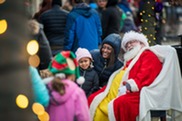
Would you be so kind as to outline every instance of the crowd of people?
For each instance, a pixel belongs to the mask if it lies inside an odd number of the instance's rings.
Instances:
[[[37,40],[40,48],[38,53],[40,60],[40,65],[36,68],[30,66],[30,74],[32,78],[33,88],[35,97],[35,101],[43,105],[50,116],[50,121],[136,121],[137,117],[141,121],[140,117],[140,96],[143,88],[147,87],[153,84],[160,75],[163,69],[165,56],[161,53],[159,54],[156,49],[149,47],[148,39],[143,33],[139,32],[134,22],[133,13],[126,0],[96,0],[96,9],[92,3],[92,5],[85,2],[85,0],[67,0],[63,6],[61,0],[44,0],[40,5],[40,10],[32,18],[28,23],[28,27],[32,38]],[[167,110],[172,107],[176,111],[182,114],[182,99],[178,97],[182,92],[178,87],[175,91],[179,91],[174,102],[178,104],[174,105],[165,105],[169,106],[162,109]],[[175,74],[175,79],[170,81],[178,82],[182,87],[182,81],[180,75]],[[180,69],[174,68],[170,73],[175,70],[177,74]]]

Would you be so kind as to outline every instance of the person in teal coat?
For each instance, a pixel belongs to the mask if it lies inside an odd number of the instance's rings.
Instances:
[[[35,103],[36,102],[41,104],[45,107],[47,107],[49,103],[49,99],[50,99],[48,91],[45,84],[43,82],[36,68],[35,68],[31,66],[29,68],[30,74],[32,85],[34,96]]]

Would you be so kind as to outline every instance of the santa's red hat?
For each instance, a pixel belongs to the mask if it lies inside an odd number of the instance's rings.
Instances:
[[[130,41],[136,40],[142,42],[147,48],[149,46],[148,41],[148,40],[144,34],[142,33],[137,32],[133,31],[128,31],[130,32],[126,32],[123,37],[121,45],[124,51],[126,51],[125,45]]]

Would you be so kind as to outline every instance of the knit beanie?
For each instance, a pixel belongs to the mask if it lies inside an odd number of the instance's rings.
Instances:
[[[54,75],[59,74],[60,74],[60,73],[68,75],[75,74],[77,83],[79,84],[83,84],[84,82],[84,78],[82,77],[80,77],[79,69],[77,59],[76,61],[76,57],[74,53],[70,51],[63,51],[59,53],[58,53],[50,63],[48,68],[52,74],[53,73]]]
[[[75,52],[77,60],[78,61],[82,58],[87,57],[91,59],[92,60],[93,60],[91,55],[89,51],[85,48],[78,48],[76,52]]]
[[[58,5],[62,6],[62,0],[52,0],[52,7],[54,5]]]
[[[125,45],[129,42],[135,40],[142,42],[147,48],[149,46],[148,41],[148,40],[144,34],[143,33],[139,33],[134,31],[128,31],[130,32],[126,32],[123,37],[122,41],[122,45],[121,45],[124,51],[126,51]]]

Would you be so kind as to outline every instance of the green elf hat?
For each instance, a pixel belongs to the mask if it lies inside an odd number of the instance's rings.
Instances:
[[[85,79],[82,77],[80,77],[79,69],[77,59],[76,61],[76,57],[74,53],[70,51],[63,51],[59,53],[53,58],[53,59],[50,63],[48,68],[50,71],[51,72],[55,75],[59,75],[60,73],[60,75],[64,74],[68,75],[75,74],[77,83],[81,85],[82,84],[84,83]]]

